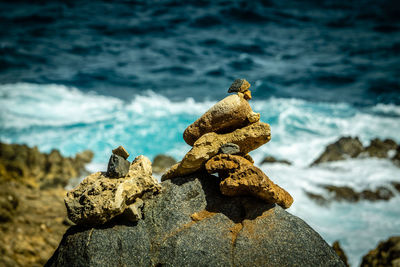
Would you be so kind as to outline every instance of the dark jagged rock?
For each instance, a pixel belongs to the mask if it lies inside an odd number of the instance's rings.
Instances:
[[[391,183],[394,188],[399,192],[400,192],[400,183],[398,182],[392,181]]]
[[[173,165],[176,164],[176,160],[172,157],[167,155],[159,154],[153,160],[152,166],[153,170],[153,173],[160,174],[162,174]]]
[[[220,148],[220,153],[224,154],[228,154],[232,155],[239,154],[240,152],[240,148],[237,144],[231,143],[225,143],[227,144],[223,144]]]
[[[341,247],[339,241],[335,241],[332,245],[332,247],[337,254],[342,260],[347,267],[349,267],[348,260],[348,259],[345,253]]]
[[[400,236],[394,236],[383,242],[380,242],[378,246],[363,257],[361,267],[368,267],[389,266],[394,266],[392,267],[400,266]]]
[[[358,156],[364,149],[364,148],[358,137],[352,138],[354,137],[342,137],[334,143],[327,146],[325,150],[311,165],[315,165],[320,163],[332,161],[343,160],[347,158],[353,158]]]
[[[75,158],[67,157],[62,156],[59,151],[54,149],[48,154],[39,152],[37,147],[31,148],[25,145],[0,143],[0,181],[8,182],[11,181],[35,187],[45,188],[58,186],[65,187],[71,178],[75,178],[88,173],[85,169],[85,165],[91,161],[93,157],[93,152],[87,150],[77,154]]]
[[[318,266],[322,263],[326,266],[345,266],[329,245],[311,228],[302,220],[286,212],[281,208],[250,197],[224,197],[219,190],[219,178],[206,174],[198,173],[188,177],[176,178],[162,182],[163,192],[145,201],[143,209],[143,219],[135,223],[123,223],[111,222],[98,228],[87,228],[80,226],[73,226],[68,230],[58,248],[45,266],[210,266]]]
[[[118,155],[114,154],[112,154],[109,160],[109,161],[107,169],[107,174],[105,174],[109,177],[116,178],[125,177],[129,171],[130,162]]]
[[[388,157],[388,152],[391,150],[396,150],[397,148],[397,143],[391,139],[387,139],[383,140],[383,141],[377,138],[376,138],[372,140],[369,146],[365,148],[365,152],[371,157],[386,158]]]
[[[270,163],[281,163],[289,165],[293,164],[289,161],[285,160],[281,160],[277,159],[274,157],[270,156],[266,156],[262,161],[261,164]]]

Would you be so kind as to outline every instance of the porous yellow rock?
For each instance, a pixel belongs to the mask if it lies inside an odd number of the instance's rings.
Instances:
[[[235,95],[230,95],[217,103],[192,124],[185,129],[183,136],[186,143],[192,146],[198,138],[205,134],[210,132],[221,133],[225,133],[230,132],[238,128],[241,128],[252,123],[256,122],[257,114],[253,112],[248,102],[244,98],[243,96]],[[259,119],[259,113],[258,115],[258,121]]]
[[[244,98],[247,100],[250,100],[252,98],[251,93],[251,91],[249,90],[246,91],[242,94],[244,94]]]
[[[220,178],[222,179],[220,186],[221,193],[228,196],[252,195],[269,203],[275,203],[286,209],[290,207],[294,200],[288,192],[274,183],[258,168],[244,158],[236,155],[223,154],[219,154],[208,161],[205,166],[207,171],[210,173],[218,173]]]
[[[77,224],[81,224],[96,225],[105,223],[114,217],[123,213],[128,206],[135,202],[135,200],[150,192],[157,193],[161,189],[160,185],[152,175],[151,161],[145,156],[138,156],[131,164],[128,174],[123,178],[110,178],[105,176],[105,173],[99,172],[92,174],[87,177],[74,189],[68,192],[64,200],[66,206],[69,219]]]
[[[204,164],[212,157],[218,154],[218,153],[222,144],[231,143],[237,144],[240,148],[240,153],[246,154],[255,149],[268,142],[271,137],[269,124],[261,122],[257,122],[236,130],[230,133],[222,134],[218,134],[213,132],[205,134],[198,139],[194,144],[192,149],[185,155],[181,162],[174,165],[162,176],[162,181],[175,177],[193,173],[204,168]]]

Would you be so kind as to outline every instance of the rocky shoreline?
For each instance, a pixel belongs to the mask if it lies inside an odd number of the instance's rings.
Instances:
[[[52,150],[49,154],[39,152],[36,147],[32,148],[25,145],[0,143],[0,266],[43,266],[56,248],[66,230],[72,223],[67,217],[63,199],[66,192],[64,188],[71,179],[87,174],[84,166],[89,162],[94,155],[90,150],[78,154],[73,158],[62,156],[58,150]]]

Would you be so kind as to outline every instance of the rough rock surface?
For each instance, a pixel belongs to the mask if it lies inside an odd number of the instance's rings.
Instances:
[[[231,143],[225,143],[227,144],[223,144],[220,148],[220,152],[224,154],[230,154],[232,155],[240,153],[240,147],[238,145]]]
[[[138,156],[130,166],[128,174],[125,178],[115,178],[111,179],[100,172],[95,173],[87,177],[74,189],[68,192],[65,198],[65,203],[67,208],[68,216],[74,223],[79,224],[92,224],[90,225],[103,224],[116,216],[123,213],[127,207],[133,203],[136,199],[141,197],[146,193],[152,192],[156,193],[160,190],[160,186],[157,181],[152,175],[151,163],[149,159],[143,156]]]
[[[261,122],[257,122],[236,130],[230,133],[223,134],[219,134],[212,132],[201,136],[195,143],[193,147],[184,157],[181,162],[174,165],[162,176],[162,180],[170,179],[171,178],[190,174],[204,168],[205,162],[213,156],[217,155],[222,144],[233,143],[239,146],[241,154],[246,154],[266,143],[271,139],[270,128],[269,124]]]
[[[118,178],[125,177],[128,173],[130,166],[130,162],[118,155],[114,154],[112,154],[109,160],[107,170],[106,176],[113,178]]]
[[[378,246],[374,249],[370,251],[367,255],[364,256],[360,267],[370,267],[387,266],[391,266],[396,267],[400,266],[400,236],[394,236],[383,242],[380,242]]]
[[[232,84],[228,90],[228,93],[238,92],[242,93],[246,92],[250,88],[250,84],[247,80],[243,79],[236,79]]]
[[[293,199],[289,193],[285,190],[272,182],[261,170],[245,159],[239,156],[224,154],[219,154],[209,160],[206,164],[206,170],[210,173],[215,173],[217,172],[222,180],[220,186],[221,193],[228,196],[252,195],[265,201],[268,203],[275,203],[286,209],[290,207],[293,202]]]
[[[186,143],[192,146],[201,136],[209,132],[222,133],[226,133],[245,126],[251,123],[255,122],[256,116],[248,103],[244,98],[237,95],[230,95],[213,106],[198,119],[186,128],[183,134],[183,137]]]
[[[129,154],[126,149],[122,146],[117,147],[116,149],[112,150],[112,153],[122,157],[126,160],[129,156]]]
[[[118,224],[112,223],[96,228],[87,228],[80,226],[71,227],[64,236],[57,250],[46,266],[215,266],[318,266],[322,263],[326,266],[345,266],[329,245],[311,228],[302,220],[286,212],[278,206],[270,205],[251,197],[226,197],[220,194],[217,178],[204,174],[197,174],[190,177],[178,178],[162,182],[163,192],[145,201],[143,212],[143,219],[133,224]]]
[[[158,154],[153,160],[152,166],[153,172],[154,173],[158,174],[162,174],[163,173],[173,165],[176,164],[176,160],[172,157],[167,155]]]
[[[58,150],[53,150],[48,154],[40,152],[37,147],[31,148],[25,145],[0,143],[0,181],[6,182],[11,181],[24,184],[34,188],[44,188],[61,186],[65,187],[71,179],[87,173],[84,166],[91,161],[93,157],[93,152],[88,150],[78,153],[75,158],[69,157],[63,157]]]
[[[327,146],[325,150],[312,164],[313,165],[325,162],[341,160],[348,158],[353,158],[358,156],[364,149],[364,148],[358,137],[353,138],[351,137],[342,137],[334,143]]]
[[[66,213],[63,198],[65,194],[65,190],[59,187],[47,187],[43,189],[28,187],[20,183],[7,182],[0,185],[0,266],[5,267],[23,267],[27,266],[38,267],[43,266],[49,258],[54,252],[67,229],[66,220]]]

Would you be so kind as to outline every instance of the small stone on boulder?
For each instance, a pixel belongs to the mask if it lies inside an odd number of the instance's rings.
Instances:
[[[230,154],[232,155],[240,153],[240,148],[237,144],[231,143],[225,143],[227,144],[223,144],[220,148],[220,152],[223,154]]]
[[[247,91],[250,87],[250,85],[248,81],[244,79],[236,79],[229,88],[228,93],[238,92],[243,93]]]
[[[130,162],[118,155],[114,154],[112,154],[109,161],[107,171],[107,176],[112,178],[116,178],[125,177],[127,174],[129,170]]]
[[[123,157],[125,160],[129,157],[129,153],[127,151],[123,146],[120,146],[116,148],[117,149],[112,150],[112,153],[119,156]]]

